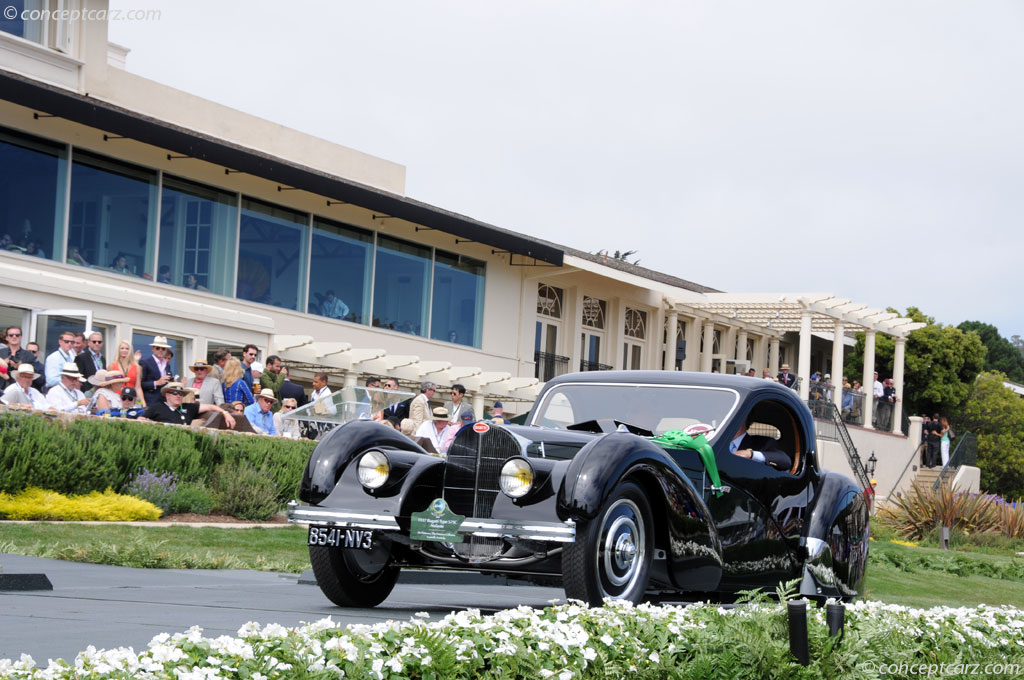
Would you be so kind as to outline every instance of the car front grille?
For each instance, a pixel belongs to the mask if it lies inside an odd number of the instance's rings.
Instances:
[[[456,436],[447,452],[443,496],[452,512],[465,516],[484,519],[490,518],[496,496],[500,493],[499,482],[501,468],[508,459],[522,454],[521,445],[511,433],[499,427],[491,426],[486,432],[478,433],[471,427],[464,427]],[[503,539],[493,538],[469,537],[466,542],[454,546],[457,553],[471,560],[487,559],[501,552]]]

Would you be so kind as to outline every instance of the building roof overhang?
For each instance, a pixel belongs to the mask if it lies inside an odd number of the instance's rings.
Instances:
[[[129,110],[101,100],[38,82],[0,69],[0,89],[5,100],[44,113],[173,152],[286,185],[402,220],[491,246],[498,252],[519,255],[537,262],[561,266],[564,252],[555,246],[406,197],[323,172]]]

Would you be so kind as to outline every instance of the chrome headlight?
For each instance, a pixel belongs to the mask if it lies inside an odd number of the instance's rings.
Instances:
[[[382,451],[372,450],[362,455],[358,463],[358,479],[365,488],[373,490],[379,488],[385,484],[390,474],[390,463],[386,455]]]
[[[521,498],[530,492],[534,484],[535,476],[532,466],[525,458],[513,458],[506,461],[502,468],[499,481],[502,492],[511,498]]]

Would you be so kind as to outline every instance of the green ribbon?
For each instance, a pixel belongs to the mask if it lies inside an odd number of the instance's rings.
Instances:
[[[714,453],[704,434],[694,437],[681,430],[669,430],[659,436],[653,438],[652,441],[674,448],[680,448],[696,450],[712,482],[712,489],[718,497],[722,496],[723,492],[719,473]]]

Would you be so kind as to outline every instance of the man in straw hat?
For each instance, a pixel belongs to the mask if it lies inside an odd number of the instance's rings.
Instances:
[[[795,388],[796,380],[796,376],[790,372],[790,367],[788,363],[782,363],[781,370],[777,377],[777,381],[787,387]]]
[[[224,404],[223,390],[220,382],[212,373],[213,367],[205,361],[200,359],[195,361],[189,368],[195,375],[190,384],[186,383],[196,396],[186,397],[185,403],[196,401],[200,403],[213,404],[220,406]]]
[[[168,352],[171,348],[166,337],[156,336],[150,346],[152,350],[152,356],[140,360],[141,374],[141,385],[147,405],[155,404],[163,400],[161,389],[172,380],[172,371],[168,357]]]
[[[11,371],[11,377],[15,380],[3,392],[0,402],[10,406],[45,410],[50,407],[41,393],[33,387],[32,383],[38,376],[31,364],[23,363],[18,366],[17,370]]]
[[[61,382],[49,390],[46,396],[46,401],[50,407],[59,411],[75,413],[86,413],[89,400],[80,389],[80,383],[83,378],[75,362],[66,362],[61,373]]]
[[[226,410],[214,404],[202,404],[196,403],[186,404],[182,403],[184,396],[191,391],[179,382],[170,382],[163,386],[160,391],[164,401],[158,400],[147,408],[144,418],[155,422],[170,423],[188,425],[201,414],[216,411],[223,415],[225,423],[229,428],[234,428],[235,420]]]
[[[422,438],[424,442],[424,447],[427,451],[442,454],[446,453],[455,434],[459,428],[459,425],[450,423],[448,409],[444,407],[437,407],[432,410],[432,418],[422,423],[419,428],[415,431],[414,438]],[[425,442],[429,442],[430,446],[426,446]]]
[[[276,436],[278,432],[274,423],[272,407],[278,401],[272,389],[264,388],[256,395],[256,401],[245,408],[244,414],[252,427],[256,432]]]

